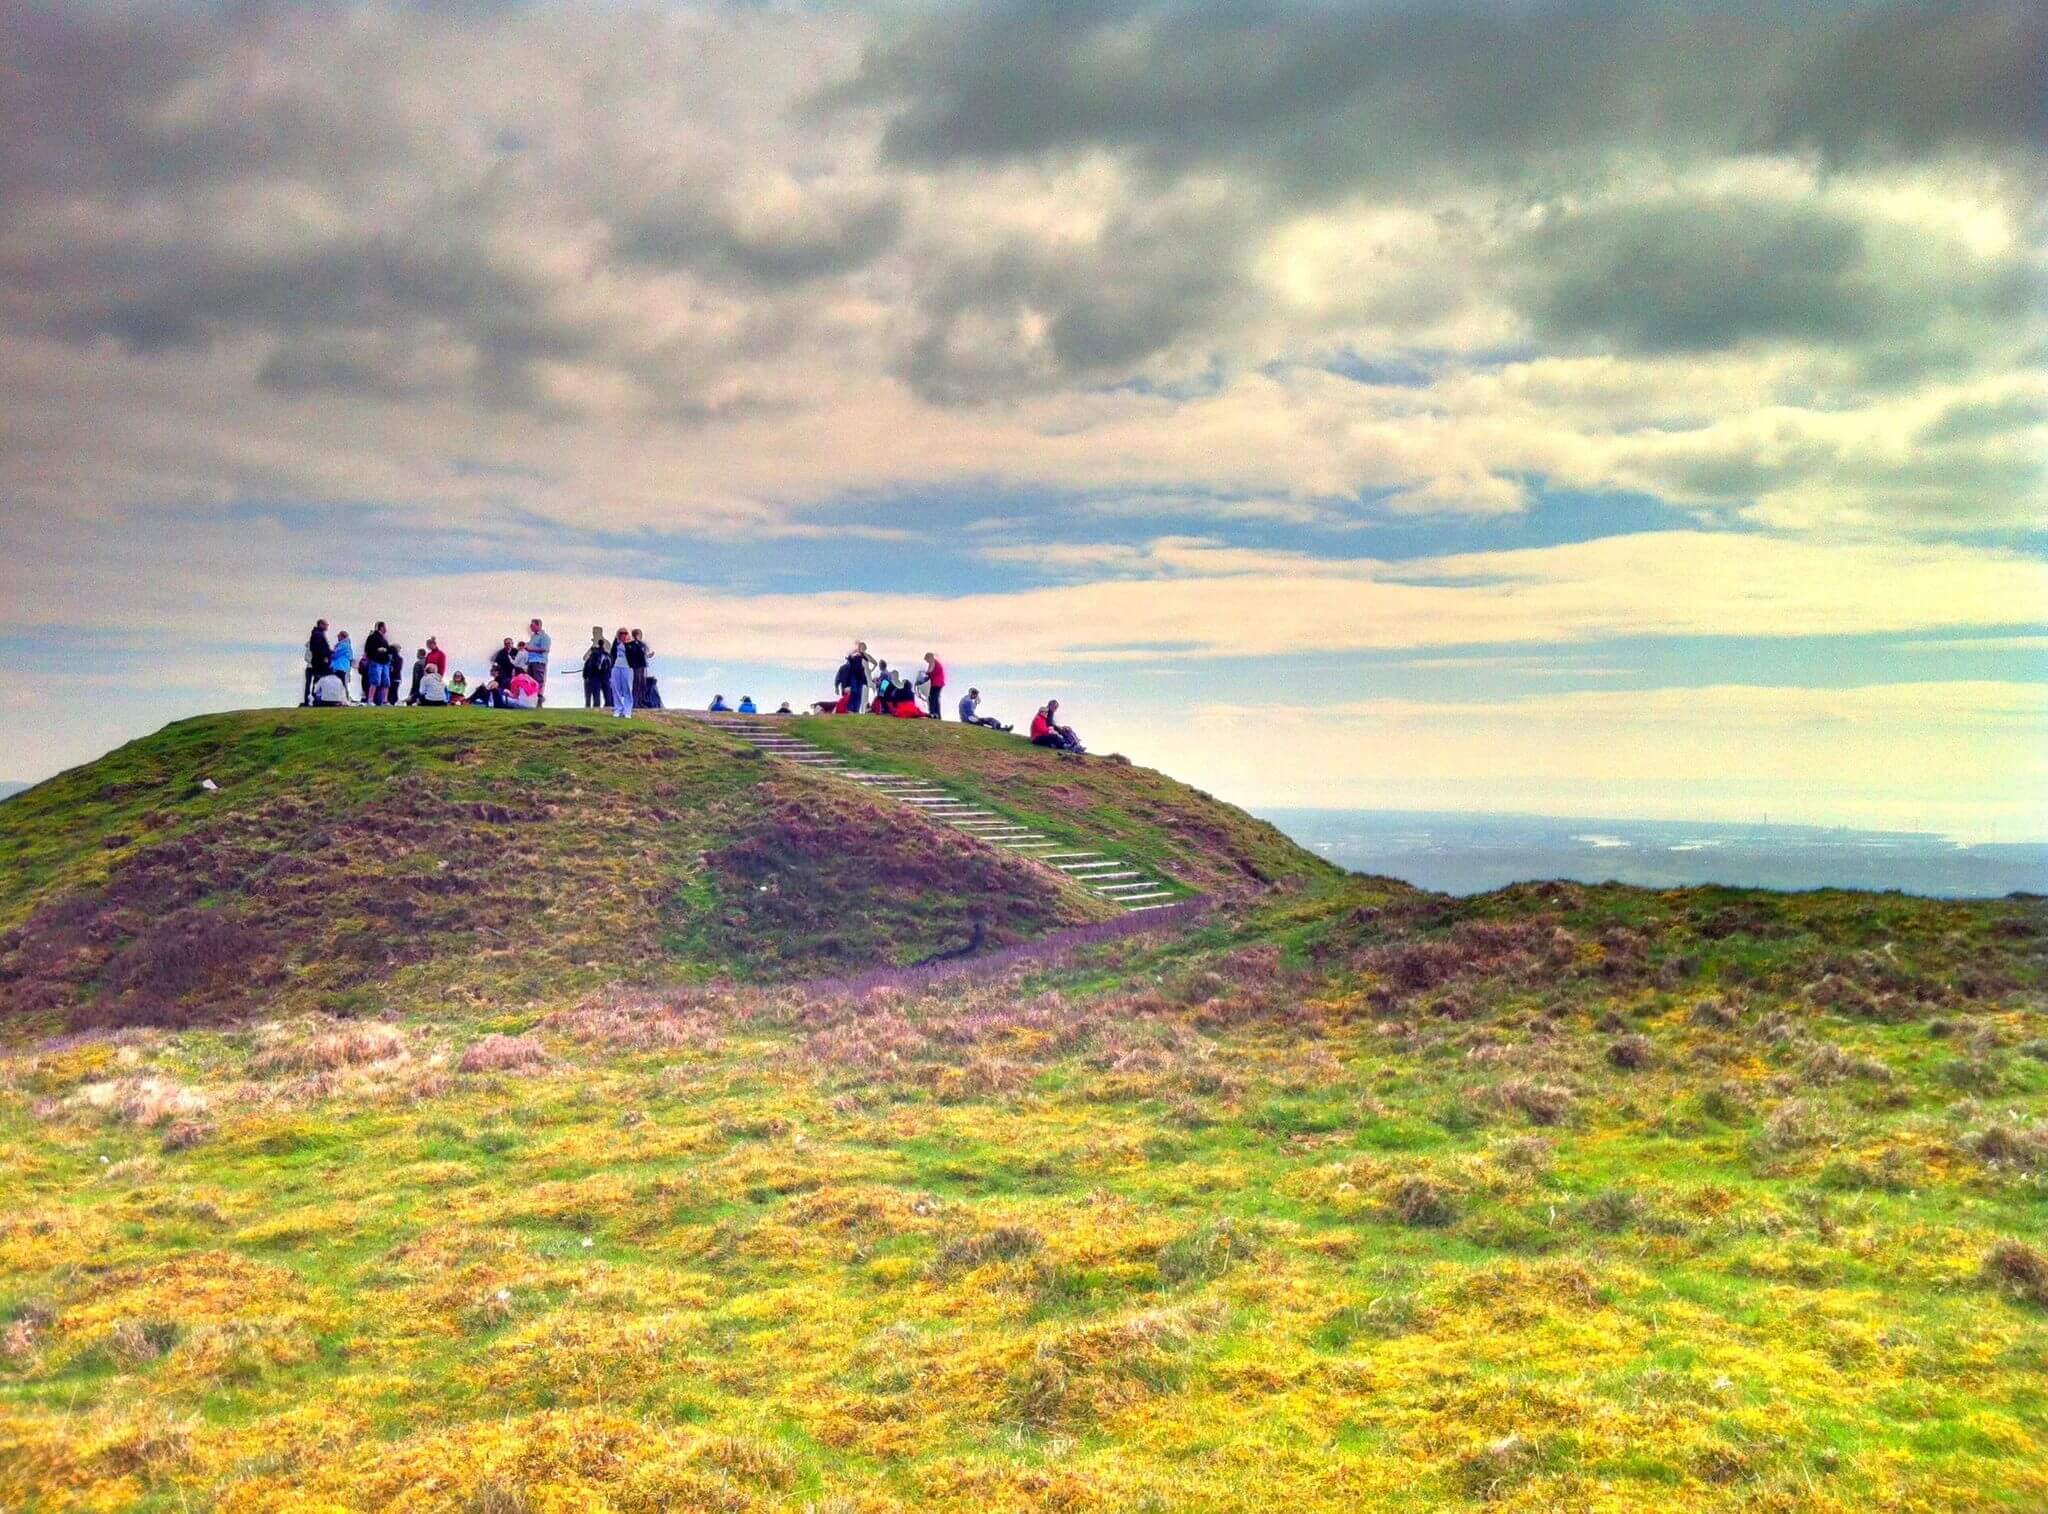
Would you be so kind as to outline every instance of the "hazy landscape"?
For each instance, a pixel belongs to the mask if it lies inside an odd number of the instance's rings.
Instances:
[[[1713,883],[1783,890],[1847,888],[1901,891],[1935,897],[1991,898],[2014,892],[2048,893],[2048,843],[1959,844],[1939,835],[1799,826],[1382,811],[1273,808],[1265,815],[1296,841],[1348,870],[1395,877],[1424,888],[1469,895],[1528,880],[1611,881],[1657,888]]]

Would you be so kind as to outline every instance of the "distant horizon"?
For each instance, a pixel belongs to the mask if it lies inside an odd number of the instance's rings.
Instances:
[[[1311,802],[1294,799],[1248,802],[1219,789],[1211,792],[1257,816],[1362,815],[1471,820],[1553,822],[1577,825],[1672,826],[1717,830],[1800,832],[1924,840],[1971,850],[2000,847],[2048,847],[2048,831],[2030,835],[1966,836],[1934,826],[1891,826],[1777,817],[1763,811],[1755,818],[1644,813],[1632,814],[1612,809],[1541,809]],[[74,767],[87,765],[129,741],[152,733],[147,731],[119,740],[102,752],[32,779],[0,778],[0,801]],[[201,711],[166,723],[213,714],[238,711]],[[1173,778],[1185,780],[1170,768],[1147,762]],[[268,708],[256,705],[239,711]]]

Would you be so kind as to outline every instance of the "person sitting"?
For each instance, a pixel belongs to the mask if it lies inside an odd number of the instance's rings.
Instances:
[[[899,691],[899,697],[887,712],[892,717],[902,719],[922,719],[929,718],[913,693],[907,689]]]
[[[758,709],[750,695],[743,695],[736,712],[743,715],[753,715],[758,714]]]
[[[1030,726],[1030,740],[1035,745],[1078,755],[1085,751],[1072,729],[1057,722],[1058,700],[1051,700],[1036,713]]]
[[[785,699],[773,713],[778,716],[792,716],[794,712],[789,701]]]
[[[526,668],[520,666],[504,689],[504,702],[508,707],[520,709],[538,709],[542,687]]]
[[[731,707],[725,702],[724,695],[720,694],[715,694],[707,709],[707,713],[732,713]]]
[[[315,680],[311,693],[311,706],[317,708],[347,707],[350,703],[346,683],[342,677],[331,668]]]
[[[416,685],[412,702],[420,705],[445,706],[451,702],[449,691],[439,672],[429,664],[423,668]]]
[[[446,682],[451,705],[464,705],[470,702],[466,677],[462,670],[457,670]]]
[[[470,695],[469,702],[472,706],[478,706],[490,708],[504,708],[504,699],[501,687],[494,675],[485,677]]]
[[[979,712],[980,694],[978,688],[971,688],[959,703],[958,715],[961,722],[1005,732],[1013,730],[1012,725],[1003,723],[992,717],[982,716]]]

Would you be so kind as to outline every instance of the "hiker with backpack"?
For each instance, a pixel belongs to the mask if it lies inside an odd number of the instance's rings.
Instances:
[[[1056,699],[1050,701],[1036,713],[1030,727],[1030,740],[1035,745],[1078,756],[1086,752],[1072,729],[1057,722],[1059,703]]]

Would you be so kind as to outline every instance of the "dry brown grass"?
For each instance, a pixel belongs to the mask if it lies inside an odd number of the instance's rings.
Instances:
[[[207,1113],[210,1101],[203,1092],[158,1075],[143,1075],[85,1084],[71,1097],[72,1104],[125,1124],[156,1128],[177,1120],[194,1119]]]
[[[457,1062],[458,1070],[465,1073],[530,1071],[546,1065],[549,1060],[546,1050],[535,1037],[494,1034],[487,1035],[464,1049]]]
[[[1982,1274],[1989,1283],[2013,1299],[2041,1308],[2048,1308],[2048,1255],[2026,1243],[2014,1238],[1998,1242],[1987,1254],[1982,1265]]]
[[[405,1034],[396,1027],[376,1022],[338,1022],[314,1020],[287,1026],[266,1027],[250,1060],[250,1071],[257,1076],[317,1073],[388,1063],[406,1058],[410,1052]]]

